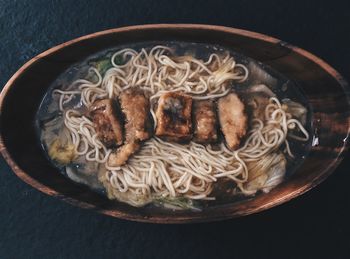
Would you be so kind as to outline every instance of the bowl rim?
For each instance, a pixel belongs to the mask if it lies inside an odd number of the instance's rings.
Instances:
[[[12,75],[3,88],[0,94],[0,118],[6,95],[17,78],[28,68],[41,59],[63,48],[88,39],[95,38],[105,35],[130,31],[141,31],[149,29],[190,29],[199,30],[218,31],[226,33],[241,35],[253,39],[255,39],[275,44],[280,44],[317,64],[334,78],[341,87],[349,105],[350,105],[350,89],[349,85],[342,75],[322,59],[303,49],[273,37],[263,34],[247,30],[218,25],[173,23],[170,24],[164,23],[158,24],[148,24],[127,26],[109,29],[88,34],[54,46],[32,58],[23,65]],[[156,218],[150,218],[136,217],[122,211],[113,211],[102,209],[90,203],[70,197],[58,192],[34,179],[18,166],[7,149],[1,131],[0,134],[0,151],[3,157],[14,173],[23,181],[38,190],[51,196],[55,196],[71,204],[81,208],[97,209],[103,214],[124,219],[143,222],[160,223],[174,223],[205,222],[226,219],[256,213],[279,205],[301,195],[319,184],[330,175],[344,158],[343,154],[346,152],[349,146],[350,124],[348,122],[348,127],[344,143],[340,151],[337,152],[336,162],[330,168],[328,172],[316,178],[312,184],[306,185],[285,195],[281,198],[272,202],[263,204],[241,214],[222,216],[213,216],[189,220],[185,218],[173,218],[161,217],[163,221]]]

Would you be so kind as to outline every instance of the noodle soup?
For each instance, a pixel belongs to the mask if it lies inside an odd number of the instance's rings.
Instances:
[[[220,46],[179,42],[151,42],[123,46],[98,53],[71,67],[54,82],[44,98],[37,114],[37,127],[41,143],[50,160],[65,175],[75,182],[86,185],[112,199],[138,207],[150,204],[175,209],[199,209],[209,203],[218,203],[248,198],[270,190],[288,178],[302,161],[310,145],[310,113],[305,99],[295,84],[264,65]]]

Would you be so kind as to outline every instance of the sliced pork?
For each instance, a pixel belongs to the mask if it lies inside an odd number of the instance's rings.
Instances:
[[[182,142],[191,139],[192,135],[192,123],[191,119],[192,103],[192,98],[188,95],[182,93],[176,92],[168,92],[160,96],[156,112],[157,124],[155,135],[169,141],[173,141]]]
[[[213,143],[218,140],[218,136],[217,127],[218,127],[217,116],[215,108],[215,103],[211,100],[202,100],[198,101],[194,101],[193,106],[193,113],[194,135],[194,141],[200,143],[206,144],[207,143]]]
[[[245,136],[247,129],[248,125],[248,121],[247,116],[245,112],[245,106],[238,96],[234,93],[230,93],[223,97],[218,100],[218,111],[220,126],[222,132],[225,138],[227,146],[232,150],[236,150],[239,146],[242,138]]]
[[[98,100],[94,102],[90,108],[90,112],[89,113],[92,120],[99,139],[108,147],[118,146],[123,143],[123,132],[122,121],[118,113],[118,108],[116,102],[111,99],[104,99],[102,100]]]
[[[145,140],[151,137],[151,129],[152,127],[150,113],[150,108],[149,99],[144,95],[142,91],[138,90],[131,89],[125,91],[120,94],[119,99],[120,104],[122,112],[125,118],[125,125],[124,129],[125,133],[125,141],[124,145],[119,148],[109,156],[108,162],[109,166],[120,166],[126,163],[130,156],[136,152],[140,147],[140,143]]]

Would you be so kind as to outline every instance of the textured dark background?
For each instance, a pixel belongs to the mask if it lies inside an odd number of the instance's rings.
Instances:
[[[237,258],[350,258],[350,230],[349,153],[345,160],[330,178],[312,191],[286,204],[262,213],[239,219],[207,224],[185,225],[157,225],[129,222],[108,217],[74,207],[47,196],[31,188],[16,177],[1,158],[0,163],[0,259],[17,258]],[[13,73],[30,58],[53,46],[79,36],[105,29],[134,24],[155,23],[201,23],[225,25],[259,32],[274,36],[306,49],[323,58],[349,79],[350,75],[350,6],[346,2],[328,1],[258,1],[247,0],[235,1],[158,1],[154,0],[116,1],[28,1],[0,0],[0,86],[4,85]]]

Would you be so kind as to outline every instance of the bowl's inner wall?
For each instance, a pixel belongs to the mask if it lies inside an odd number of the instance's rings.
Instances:
[[[4,101],[1,113],[1,131],[4,142],[12,158],[23,171],[38,182],[66,196],[102,209],[114,209],[140,217],[155,217],[163,215],[184,217],[189,212],[168,212],[161,209],[154,209],[150,212],[147,208],[136,209],[124,204],[112,202],[85,187],[77,185],[64,177],[48,162],[43,153],[36,135],[34,124],[35,114],[42,99],[50,84],[66,69],[73,64],[98,51],[123,44],[145,41],[175,40],[219,44],[257,60],[267,64],[299,85],[306,95],[313,110],[314,117],[312,121],[319,139],[319,145],[313,148],[305,162],[297,172],[290,178],[288,182],[280,185],[267,195],[261,195],[256,198],[229,208],[231,213],[241,210],[257,208],[263,204],[268,204],[297,190],[317,183],[321,178],[326,176],[325,172],[331,167],[337,166],[336,156],[343,147],[343,141],[347,136],[348,125],[344,125],[348,115],[349,105],[343,89],[337,80],[316,63],[295,52],[287,45],[248,37],[243,35],[207,29],[175,28],[153,28],[106,34],[76,42],[37,60],[20,75],[13,83]],[[223,216],[228,212],[224,205],[217,208],[209,208],[205,210],[216,210],[215,217]],[[191,217],[199,217],[200,215],[193,212]]]

